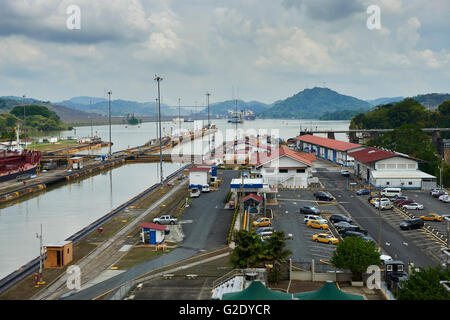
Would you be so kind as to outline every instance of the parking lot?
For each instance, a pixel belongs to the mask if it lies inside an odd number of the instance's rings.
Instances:
[[[331,244],[321,243],[317,243],[312,240],[313,234],[326,233],[330,233],[341,241],[341,238],[330,222],[328,224],[331,230],[322,230],[307,227],[304,221],[304,214],[300,214],[299,210],[301,206],[311,205],[315,206],[321,210],[321,216],[326,219],[334,213],[344,214],[335,203],[316,202],[314,195],[315,191],[309,190],[279,190],[277,198],[279,205],[272,207],[274,219],[272,225],[276,231],[284,231],[286,235],[292,234],[292,239],[286,240],[287,248],[292,251],[291,258],[294,264],[297,262],[302,263],[310,263],[313,258],[317,264],[322,261],[326,264],[331,258],[336,246]]]

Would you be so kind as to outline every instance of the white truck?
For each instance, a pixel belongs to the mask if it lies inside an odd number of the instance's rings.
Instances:
[[[158,218],[154,218],[153,220],[153,223],[160,224],[165,224],[165,225],[169,224],[173,225],[179,222],[177,218],[170,215],[164,215]]]

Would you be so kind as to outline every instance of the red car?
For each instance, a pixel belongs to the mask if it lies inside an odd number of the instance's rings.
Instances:
[[[446,195],[448,193],[443,190],[439,190],[439,191],[432,193],[432,196],[436,198],[438,198],[442,195]]]
[[[401,200],[398,200],[394,201],[395,204],[399,206],[401,206],[409,204],[416,202],[415,201],[411,199],[405,199]]]

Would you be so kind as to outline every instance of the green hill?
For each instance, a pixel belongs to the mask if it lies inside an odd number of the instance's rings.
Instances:
[[[373,106],[365,101],[349,96],[340,94],[330,89],[316,87],[312,89],[306,89],[284,100],[280,100],[274,103],[270,109],[262,113],[260,117],[269,118],[291,118],[316,119],[325,113],[330,112],[346,110],[350,111],[362,109],[369,109]]]

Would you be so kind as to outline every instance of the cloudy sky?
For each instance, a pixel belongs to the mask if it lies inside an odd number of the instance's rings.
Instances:
[[[205,104],[205,92],[211,92],[210,102],[221,101],[236,97],[246,100],[257,100],[268,103],[290,96],[306,88],[327,86],[336,91],[363,99],[394,96],[407,96],[432,92],[450,92],[450,1],[445,0],[144,0],[0,0],[0,95],[23,95],[45,100],[60,101],[75,96],[85,95],[102,97],[107,89],[113,90],[113,99],[153,101],[157,93],[154,75],[162,76],[162,101],[177,106],[179,97],[185,105]],[[378,5],[381,15],[381,30],[369,30],[366,23],[370,15],[366,11],[369,5]],[[73,4],[80,8],[81,30],[67,29],[67,8]]]

